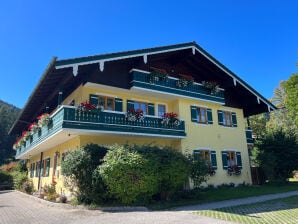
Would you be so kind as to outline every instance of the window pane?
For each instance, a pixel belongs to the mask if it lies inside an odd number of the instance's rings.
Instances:
[[[99,97],[99,101],[98,102],[99,106],[103,107],[104,109],[105,105],[105,98],[103,97]]]
[[[161,117],[163,116],[166,111],[165,110],[165,105],[160,105],[159,103],[158,108],[158,116]]]
[[[109,110],[114,110],[114,99],[110,98],[107,99],[107,104],[106,109]]]

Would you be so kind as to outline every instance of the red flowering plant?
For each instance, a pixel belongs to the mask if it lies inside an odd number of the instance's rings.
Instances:
[[[90,102],[86,101],[81,103],[80,104],[77,108],[77,110],[76,108],[77,112],[87,112],[96,113],[101,111],[100,108]]]
[[[202,83],[203,87],[204,87],[210,91],[210,94],[214,95],[220,92],[219,85],[214,81],[202,81]]]
[[[38,121],[38,127],[40,128],[49,124],[51,121],[50,115],[48,113],[44,113],[37,117]]]
[[[168,73],[167,73],[166,69],[162,69],[153,67],[150,67],[151,72],[148,77],[148,82],[152,84],[155,81],[166,81],[168,77]]]
[[[127,112],[126,115],[126,119],[129,121],[143,121],[144,119],[144,117],[143,110],[139,109],[135,110],[134,108],[130,108]]]
[[[227,172],[229,173],[227,174],[231,176],[232,174],[239,175],[241,174],[241,170],[239,166],[237,165],[232,165],[234,166],[229,166]]]
[[[30,130],[31,135],[32,135],[37,132],[40,128],[36,122],[32,122],[34,123],[31,123],[28,129],[29,132]]]
[[[184,74],[180,74],[178,75],[179,79],[176,81],[176,85],[179,87],[185,87],[193,84],[194,82],[194,80],[192,76],[190,75]]]
[[[179,126],[181,122],[180,121],[177,117],[179,116],[177,114],[173,112],[168,112],[170,113],[164,113],[164,115],[163,115],[161,123],[165,125]]]

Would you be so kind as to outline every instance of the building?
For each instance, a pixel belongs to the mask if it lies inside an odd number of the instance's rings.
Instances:
[[[69,150],[77,149],[89,143],[107,145],[115,143],[142,144],[151,143],[163,146],[171,146],[184,153],[193,153],[197,157],[205,158],[210,161],[211,175],[207,183],[217,185],[224,183],[251,183],[251,177],[248,150],[248,145],[252,144],[251,133],[246,124],[246,118],[255,114],[271,111],[277,108],[240,78],[214,58],[194,42],[181,44],[85,57],[61,60],[52,59],[32,93],[19,117],[10,130],[10,134],[22,134],[13,147],[16,149],[16,159],[27,160],[29,175],[33,182],[35,189],[54,183],[58,192],[65,192],[61,170],[61,163]]]

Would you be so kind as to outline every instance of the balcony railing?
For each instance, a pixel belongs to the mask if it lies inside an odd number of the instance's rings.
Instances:
[[[17,158],[26,152],[64,128],[70,129],[94,131],[110,134],[126,134],[144,136],[169,137],[170,138],[183,138],[186,136],[185,129],[185,124],[183,120],[179,125],[164,125],[161,118],[149,116],[145,116],[144,120],[140,121],[128,121],[125,116],[125,113],[121,112],[101,112],[97,113],[85,112],[80,112],[73,107],[67,106],[63,106],[51,116],[52,121],[50,126],[44,126],[40,131],[35,133],[16,153],[16,158]]]
[[[205,87],[198,83],[194,83],[190,85],[182,86],[177,84],[178,79],[173,77],[169,77],[166,79],[161,79],[157,77],[154,78],[150,77],[150,73],[145,71],[137,70],[132,69],[132,79],[131,83],[132,87],[136,87],[163,92],[176,95],[180,95],[199,99],[209,101],[215,102],[223,104],[225,103],[224,96],[224,90],[220,89],[218,93],[213,94]]]

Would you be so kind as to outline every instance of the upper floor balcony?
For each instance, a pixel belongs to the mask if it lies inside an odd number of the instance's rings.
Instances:
[[[102,134],[109,135],[126,135],[145,136],[165,138],[175,138],[177,139],[186,137],[185,128],[185,124],[183,120],[178,124],[165,124],[162,122],[162,118],[151,116],[145,116],[144,119],[132,121],[127,118],[125,112],[105,111],[93,113],[94,112],[83,112],[76,109],[76,107],[70,106],[61,106],[51,115],[49,124],[44,126],[26,138],[26,142],[22,142],[21,146],[17,148],[16,157],[18,159],[24,159],[42,149],[47,149],[63,142],[64,142],[67,137],[70,130],[80,135],[98,135]]]
[[[217,92],[215,93],[211,91],[205,87],[201,84],[196,82],[189,84],[181,82],[182,81],[177,78],[169,76],[165,79],[152,75],[152,73],[145,71],[134,69],[132,69],[131,73],[132,77],[131,86],[132,89],[141,89],[144,91],[159,92],[157,93],[163,94],[188,97],[217,103],[223,104],[225,103],[224,94],[224,90],[219,88]]]

